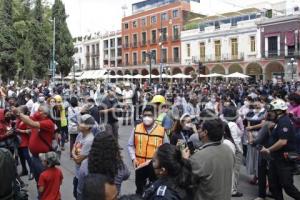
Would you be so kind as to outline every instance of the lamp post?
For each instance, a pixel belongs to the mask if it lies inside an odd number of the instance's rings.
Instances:
[[[55,31],[56,33],[55,25],[56,21],[55,20],[55,16],[52,21],[51,19],[52,22],[53,20],[53,42],[52,57],[52,81],[54,84],[55,80],[55,72],[56,68],[55,64],[56,66],[55,59]]]
[[[290,63],[289,61],[288,66],[292,67],[291,68],[292,76],[292,81],[293,79],[295,71],[294,66],[295,65],[297,65],[298,64],[293,57],[292,59],[291,57]]]
[[[152,78],[151,73],[152,75],[152,52],[150,51],[151,52],[147,52],[147,54],[149,62],[149,84],[151,87]]]

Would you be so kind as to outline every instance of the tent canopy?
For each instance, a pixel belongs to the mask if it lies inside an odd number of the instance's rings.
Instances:
[[[224,76],[227,78],[250,78],[250,76],[237,72]]]

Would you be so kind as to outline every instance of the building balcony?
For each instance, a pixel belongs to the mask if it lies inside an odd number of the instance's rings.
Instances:
[[[219,56],[214,55],[200,56],[202,57],[193,56],[192,59],[186,59],[185,63],[189,64],[194,63],[198,63],[200,60],[203,63],[213,62],[232,61],[243,61],[244,59],[244,53],[240,53],[236,55],[228,54],[222,54]]]
[[[86,52],[85,56],[87,57],[91,56],[90,52]]]
[[[147,42],[145,40],[140,42],[140,47],[146,47],[147,46]]]
[[[104,46],[103,49],[106,50],[108,49],[108,46]]]
[[[104,60],[108,60],[109,58],[109,56],[108,55],[104,55]]]
[[[98,52],[93,52],[92,55],[93,57],[97,57],[101,54]]]
[[[138,42],[136,41],[137,42],[133,42],[131,45],[132,48],[137,48],[138,46]]]
[[[149,43],[152,44],[157,44],[157,39],[155,38],[156,39],[151,39]]]
[[[123,48],[125,49],[129,48],[129,43],[125,43],[124,45],[123,43]]]
[[[176,35],[174,35],[172,39],[173,42],[179,41],[180,39],[180,35],[178,34]]]
[[[300,50],[296,51],[288,51],[285,56],[287,58],[299,58],[300,60]]]

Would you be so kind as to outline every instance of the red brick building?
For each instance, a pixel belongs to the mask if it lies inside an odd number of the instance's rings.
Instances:
[[[143,1],[132,5],[133,15],[122,18],[122,36],[123,50],[122,54],[123,66],[123,70],[118,71],[118,74],[125,73],[135,74],[139,73],[144,75],[149,73],[149,64],[150,62],[149,55],[151,52],[152,58],[152,74],[158,74],[163,69],[159,66],[169,66],[180,65],[181,51],[180,33],[184,25],[189,19],[201,16],[191,12],[191,4],[189,0],[149,0],[147,1]],[[128,69],[125,72],[124,69]]]

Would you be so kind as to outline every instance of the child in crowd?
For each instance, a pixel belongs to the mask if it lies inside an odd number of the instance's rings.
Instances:
[[[46,170],[42,172],[39,178],[38,184],[38,188],[40,195],[40,200],[60,200],[61,198],[60,189],[61,183],[62,185],[63,176],[62,172],[58,167],[57,169],[56,165],[60,165],[60,163],[55,152],[50,152],[46,153],[43,153],[39,154],[39,156]]]

